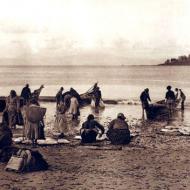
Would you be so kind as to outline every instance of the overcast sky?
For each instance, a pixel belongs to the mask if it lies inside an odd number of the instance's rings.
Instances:
[[[168,58],[190,53],[190,0],[0,0],[0,58],[11,58],[24,59],[26,64],[32,60],[51,59],[60,64],[92,64],[96,63],[111,64],[110,60],[115,64],[145,64],[158,63]]]

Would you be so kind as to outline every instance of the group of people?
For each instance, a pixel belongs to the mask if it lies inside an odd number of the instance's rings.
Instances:
[[[165,101],[164,101],[166,104],[168,108],[169,112],[170,116],[171,115],[174,109],[176,103],[181,102],[181,110],[184,110],[184,103],[186,99],[186,97],[184,93],[181,89],[175,88],[175,92],[173,91],[171,86],[170,85],[166,87],[167,91],[165,95]],[[142,104],[143,114],[143,118],[144,116],[144,110],[150,109],[149,108],[149,104],[151,101],[149,93],[149,89],[147,88],[141,93],[140,98]]]
[[[123,113],[119,113],[116,119],[112,120],[108,126],[108,130],[106,134],[111,143],[116,145],[117,144],[127,144],[129,143],[131,139],[130,132],[128,125],[128,124],[125,120],[126,118]],[[93,114],[89,114],[86,121],[82,124],[82,127],[80,131],[81,137],[82,138],[81,142],[84,143],[91,143],[96,142],[96,138],[98,134],[100,138],[103,134],[104,134],[105,130],[103,126],[98,122],[96,121],[94,116]]]
[[[20,97],[18,96],[15,90],[11,90],[9,95],[6,100],[6,107],[4,111],[3,124],[2,129],[7,129],[4,125],[8,123],[9,129],[14,128],[19,121],[19,112],[23,120],[24,128],[28,130],[25,136],[29,139],[31,139],[34,144],[37,143],[37,139],[45,138],[44,131],[43,132],[44,124],[43,119],[42,119],[36,123],[28,120],[27,110],[28,106],[39,106],[38,100],[41,90],[45,87],[41,84],[40,88],[31,93],[28,83],[26,85],[22,90]],[[56,95],[56,104],[57,112],[64,114],[67,112],[72,115],[72,119],[77,119],[80,114],[79,107],[81,103],[81,98],[77,91],[72,88],[71,87],[69,91],[65,92],[62,86]],[[126,118],[123,113],[118,113],[117,118],[110,122],[106,135],[110,140],[112,144],[126,144],[130,142],[130,133],[128,125],[125,120]],[[82,125],[80,132],[82,140],[82,143],[91,143],[96,141],[97,134],[100,138],[105,132],[105,129],[100,123],[96,121],[94,115],[90,114],[87,119]],[[186,97],[182,90],[177,88],[173,92],[171,86],[167,86],[167,91],[165,97],[165,101],[170,111],[172,112],[174,105],[177,101],[181,101],[181,109],[184,110],[184,104]],[[140,98],[142,105],[143,110],[149,109],[150,104],[151,100],[149,93],[149,89],[147,88],[141,93]],[[101,99],[101,92],[99,88],[95,85],[93,90],[94,94],[93,94],[92,98],[95,97],[95,105],[98,106]],[[10,130],[6,131],[10,133]],[[38,131],[42,130],[42,132]]]
[[[68,113],[72,114],[72,119],[77,119],[80,114],[79,106],[81,102],[81,100],[80,96],[75,89],[71,88],[70,89],[69,91],[64,92],[64,88],[62,86],[58,92],[57,91],[56,98],[56,105],[57,111],[63,114],[66,112],[70,112]]]
[[[81,102],[81,99],[79,94],[72,88],[69,91],[65,92],[63,87],[62,86],[58,92],[57,91],[56,97],[56,101],[57,113],[58,111],[57,117],[59,117],[60,113],[64,115],[66,112],[70,114],[72,114],[72,119],[77,119],[78,116],[80,112],[79,111],[79,106]],[[126,121],[125,120],[126,118],[123,113],[119,113],[116,119],[115,119],[109,124],[107,133],[106,134],[107,136],[110,140],[112,144],[126,144],[130,142],[130,133],[128,125]],[[96,138],[97,136],[101,137],[105,132],[104,128],[99,122],[95,120],[95,118],[93,114],[89,114],[86,121],[83,123],[80,132],[82,141],[80,142],[85,143],[91,143],[96,142]],[[96,83],[93,87],[93,88],[88,91],[91,97],[92,101],[94,101],[95,105],[95,109],[98,108],[102,97],[100,89]],[[57,119],[60,121],[61,123],[61,119]]]
[[[38,99],[42,89],[45,87],[42,84],[39,89],[33,90],[35,91],[31,93],[31,91],[29,87],[29,84],[25,84],[27,85],[22,89],[21,94],[22,95],[18,96],[15,90],[11,90],[9,95],[6,99],[6,106],[3,112],[3,117],[2,122],[4,127],[5,125],[9,127],[9,129],[15,129],[17,124],[19,125],[23,125],[23,138],[32,140],[33,144],[37,143],[37,139],[43,138],[44,139],[45,138],[44,131],[44,124],[43,119],[37,122],[30,121],[30,119],[28,119],[29,111],[32,107],[37,106],[38,109],[40,107]]]

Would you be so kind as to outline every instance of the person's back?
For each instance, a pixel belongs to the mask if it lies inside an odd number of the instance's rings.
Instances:
[[[4,111],[7,111],[8,115],[9,123],[9,127],[12,128],[16,128],[17,117],[17,113],[19,113],[20,107],[20,101],[18,96],[17,95],[15,90],[11,90],[10,95],[7,97],[6,102],[6,107]]]
[[[128,125],[126,121],[119,118],[118,118],[116,119],[115,119],[110,123],[109,128],[116,129],[128,129]]]
[[[141,102],[146,102],[151,101],[149,94],[149,89],[147,88],[141,93],[140,98]]]
[[[76,97],[80,105],[81,101],[81,98],[79,94],[75,89],[71,88],[70,91],[71,96],[72,96]]]
[[[67,110],[70,106],[71,95],[68,93],[67,92],[64,96],[64,101],[63,99],[64,105],[66,106]]]
[[[26,100],[30,100],[29,99],[31,96],[31,91],[28,85],[27,85],[22,89],[21,96],[22,97]]]
[[[183,101],[184,99],[185,101],[186,97],[182,90],[180,90],[180,97]]]
[[[62,100],[62,94],[64,89],[63,88],[62,86],[58,92],[57,91],[56,98],[56,102],[58,106]]]
[[[104,127],[96,121],[95,122],[94,117],[91,113],[87,118],[87,122],[86,120],[82,125],[82,127],[80,131],[82,140],[80,141],[83,143],[91,143],[96,142],[96,137],[98,133],[99,129],[101,132],[101,136],[104,132]]]
[[[174,110],[175,102],[176,98],[175,94],[171,89],[173,88],[171,86],[167,86],[167,91],[165,96],[166,102],[169,112],[167,113],[169,113],[169,117],[171,117]]]
[[[117,119],[112,120],[108,127],[107,137],[108,137],[112,144],[128,144],[130,141],[130,130],[129,130],[127,122],[124,120],[126,119],[124,115],[125,114],[119,113],[117,117]]]
[[[149,94],[149,89],[148,88],[144,89],[145,90],[141,93],[140,97],[140,99],[142,106],[142,116],[144,119],[144,110],[150,109],[149,108],[149,100],[151,103],[151,100]]]
[[[166,92],[166,99],[169,100],[170,99],[171,100],[175,100],[176,98],[174,92],[171,90],[170,90]]]
[[[184,110],[184,103],[186,99],[186,97],[182,90],[180,88],[179,92],[180,91],[181,105],[181,109]]]
[[[98,122],[94,120],[89,120],[91,121],[85,121],[82,126],[83,129],[96,129],[97,126],[97,129],[100,125],[101,126]]]
[[[79,107],[79,103],[76,97],[72,96],[74,97],[71,97],[70,101],[69,114],[70,112],[73,116],[73,119],[77,119],[78,113],[79,109],[78,111]]]

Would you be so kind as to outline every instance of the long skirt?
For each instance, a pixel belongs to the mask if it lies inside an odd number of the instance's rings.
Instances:
[[[16,128],[17,115],[17,111],[15,107],[13,106],[9,106],[7,111],[8,115],[9,128]]]
[[[39,123],[34,123],[28,122],[28,138],[31,140],[35,140],[39,139]]]
[[[107,136],[113,145],[114,144],[127,144],[129,143],[131,138],[130,137],[130,131],[127,129],[110,129],[112,130],[108,130],[107,135]]]

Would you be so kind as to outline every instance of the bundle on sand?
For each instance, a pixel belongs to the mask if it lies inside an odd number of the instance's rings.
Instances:
[[[27,118],[29,122],[36,123],[42,121],[44,116],[45,116],[46,110],[47,109],[36,105],[31,105],[27,108],[26,112]]]
[[[11,146],[6,146],[8,147],[5,147],[1,149],[0,150],[0,162],[8,162],[12,155],[15,154],[16,154],[16,153],[19,149],[19,148]]]
[[[5,170],[10,171],[23,172],[38,171],[43,170],[47,170],[48,168],[48,164],[44,159],[42,155],[37,151],[33,151],[29,149],[18,149],[10,158],[5,169]]]

